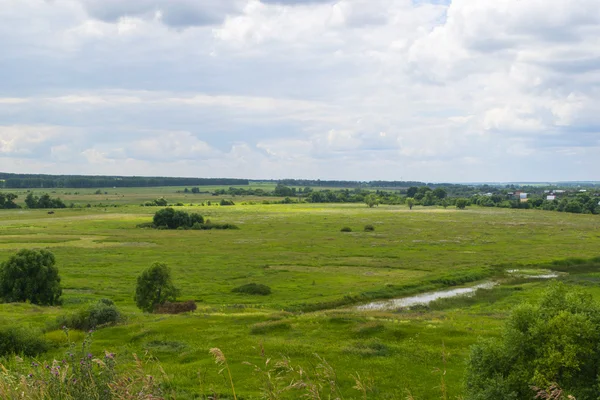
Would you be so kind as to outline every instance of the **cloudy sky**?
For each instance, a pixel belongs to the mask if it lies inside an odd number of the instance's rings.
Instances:
[[[13,172],[264,178],[309,178],[365,180],[484,181],[600,180],[600,6],[596,0],[0,0],[0,171]]]

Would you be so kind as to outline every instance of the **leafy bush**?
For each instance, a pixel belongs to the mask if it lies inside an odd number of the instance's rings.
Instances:
[[[249,294],[254,295],[267,295],[271,294],[271,288],[263,284],[249,283],[232,289],[232,292],[239,293]]]
[[[369,224],[367,225],[365,225],[364,230],[366,232],[372,232],[376,229],[375,228],[373,225]]]
[[[232,206],[236,204],[231,200],[226,199],[222,199],[219,204],[222,206]]]
[[[352,232],[352,229],[351,228],[346,226],[346,227],[341,228],[341,232]]]
[[[166,264],[157,262],[153,264],[147,269],[143,271],[137,279],[136,293],[134,297],[137,307],[146,312],[151,312],[159,305],[163,304],[167,301],[174,301],[179,293],[179,290],[174,286],[172,282],[170,270]]]
[[[212,223],[207,219],[205,220],[202,215],[195,213],[189,214],[183,211],[177,211],[170,207],[169,207],[156,212],[153,218],[153,222],[151,226],[157,229],[176,229],[183,230],[187,229],[200,230],[223,229],[239,229],[236,225],[228,223]],[[143,228],[149,226],[146,224],[138,224],[138,227]]]
[[[62,291],[60,284],[60,278],[58,274],[58,269],[55,265],[55,257],[50,251],[44,250],[35,250],[23,249],[0,265],[0,298],[7,302],[24,302],[29,301],[33,304],[46,305],[55,305],[60,303],[60,298]]]
[[[482,341],[472,347],[466,377],[467,398],[473,400],[497,398],[510,399],[537,399],[532,387],[548,388],[555,384],[564,389],[564,395],[572,395],[579,399],[599,398],[598,373],[600,369],[600,306],[587,294],[578,290],[569,291],[563,283],[553,283],[537,304],[524,304],[515,309],[506,324],[501,339]]]
[[[154,310],[154,313],[159,314],[177,314],[194,311],[198,308],[194,301],[190,300],[185,302],[171,302],[167,301],[163,304],[157,305]]]
[[[57,324],[60,326],[67,327],[72,329],[85,330],[95,329],[101,326],[106,325],[115,324],[121,320],[121,315],[112,300],[106,299],[101,299],[97,303],[90,305],[87,309],[80,310],[73,314],[66,316],[61,316],[57,318]]]
[[[0,357],[2,357],[13,354],[28,356],[32,357],[48,351],[49,345],[47,341],[29,329],[18,327],[4,327],[0,329]]]

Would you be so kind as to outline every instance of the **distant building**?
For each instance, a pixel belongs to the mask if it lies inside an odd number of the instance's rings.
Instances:
[[[556,195],[552,194],[551,195],[547,195],[546,198],[546,200],[551,201],[551,200],[555,200],[556,199]]]

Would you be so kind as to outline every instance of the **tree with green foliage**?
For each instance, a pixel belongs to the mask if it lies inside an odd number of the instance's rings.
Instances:
[[[433,194],[435,197],[441,200],[447,197],[447,191],[443,188],[436,188],[435,190],[434,188]]]
[[[30,209],[37,209],[60,208],[66,208],[66,206],[62,200],[58,198],[51,198],[49,194],[46,193],[39,197],[34,195],[31,191],[25,198],[25,202],[26,206]]]
[[[33,304],[44,305],[55,305],[60,303],[60,298],[62,294],[58,269],[55,265],[55,257],[49,250],[37,250],[23,249],[0,265],[0,298],[5,302],[24,302],[28,301]]]
[[[418,187],[414,186],[410,187],[409,187],[407,191],[407,197],[412,198],[416,195],[419,189]]]
[[[379,201],[378,196],[372,193],[365,196],[364,200],[366,205],[370,208],[374,207],[374,206],[379,204]]]
[[[469,204],[468,200],[463,198],[460,198],[456,200],[455,204],[458,209],[464,210],[467,206]]]
[[[188,214],[187,212],[180,210],[176,210],[171,207],[167,207],[156,212],[153,218],[153,227],[158,228],[174,229],[181,228],[191,228],[195,223],[204,224],[204,219],[200,214],[194,213]]]
[[[19,205],[15,203],[15,201],[18,197],[18,196],[12,193],[0,193],[0,209],[11,209],[20,208],[20,206]]]
[[[467,400],[505,399],[524,400],[538,398],[533,387],[545,390],[553,386],[559,386],[563,391],[564,398],[571,395],[578,399],[600,399],[600,387],[598,378],[600,369],[600,307],[589,294],[577,289],[568,289],[563,283],[557,282],[550,286],[537,304],[525,304],[518,307],[513,311],[504,328],[501,338],[482,341],[472,347],[466,377]]]
[[[409,198],[406,198],[406,203],[408,206],[411,211],[415,203],[415,199],[411,197],[407,197]]]
[[[161,305],[168,301],[175,301],[179,293],[179,289],[175,287],[172,281],[170,268],[166,264],[162,263],[156,262],[138,276],[136,290],[134,299],[138,308],[146,312],[152,312],[157,305]]]

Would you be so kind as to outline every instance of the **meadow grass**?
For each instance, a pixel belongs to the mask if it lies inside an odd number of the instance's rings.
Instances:
[[[158,358],[182,400],[213,391],[230,397],[231,390],[208,353],[212,347],[224,350],[239,398],[259,398],[260,379],[244,361],[258,365],[264,361],[261,351],[273,357],[285,356],[309,369],[317,366],[316,353],[336,368],[341,393],[347,398],[362,398],[354,387],[353,373],[375,381],[368,398],[405,399],[409,391],[415,399],[440,398],[440,370],[443,366],[442,347],[447,353],[445,382],[450,399],[462,394],[462,374],[469,346],[480,337],[497,336],[503,319],[517,303],[535,298],[547,283],[525,279],[510,280],[502,271],[511,267],[560,270],[568,274],[559,278],[599,296],[600,264],[592,259],[598,255],[600,220],[597,216],[523,210],[471,208],[464,210],[394,206],[369,208],[361,204],[240,205],[244,199],[229,207],[188,206],[181,209],[199,213],[217,223],[235,223],[241,230],[209,231],[171,231],[135,228],[138,224],[150,221],[157,207],[141,207],[137,205],[175,188],[151,188],[143,189],[113,189],[126,195],[122,207],[61,209],[51,216],[43,210],[8,210],[0,212],[0,262],[21,248],[48,248],[56,255],[64,290],[63,307],[41,307],[25,304],[0,304],[0,324],[13,324],[50,330],[58,317],[104,297],[115,301],[127,322],[97,331],[92,345],[96,351],[108,350],[122,355],[149,352]],[[180,315],[143,314],[134,307],[133,296],[137,275],[155,261],[167,263],[171,267],[175,284],[181,288],[181,300],[194,300],[199,304],[196,312]],[[458,285],[481,279],[505,279],[504,284],[490,291],[479,292],[472,298],[440,300],[425,308],[392,312],[361,312],[353,310],[353,304]],[[273,290],[269,296],[257,296],[232,292],[234,288],[250,283],[265,284]],[[59,357],[64,350],[55,330],[45,333],[56,345],[45,357]],[[72,200],[87,203],[90,190]],[[364,232],[364,225],[373,225],[376,230]],[[352,232],[339,232],[344,225],[352,228]]]

